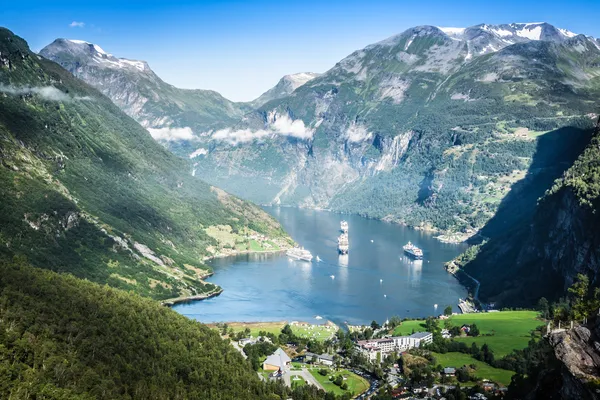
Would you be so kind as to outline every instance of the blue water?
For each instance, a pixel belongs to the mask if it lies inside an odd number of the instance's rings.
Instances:
[[[376,320],[381,322],[394,315],[402,317],[422,317],[441,313],[446,305],[451,305],[457,310],[457,299],[466,297],[466,291],[455,278],[444,270],[443,264],[465,250],[467,246],[441,243],[425,232],[358,216],[303,209],[266,207],[265,210],[278,219],[286,231],[301,245],[310,250],[315,258],[312,263],[291,260],[284,254],[252,254],[212,260],[210,264],[216,273],[209,280],[225,289],[219,297],[178,305],[173,308],[182,314],[203,322],[300,320],[318,323],[316,316],[338,323],[363,324]],[[349,221],[350,255],[338,256],[336,247],[341,219]],[[404,255],[401,247],[410,240],[424,250],[424,261],[414,261]],[[315,261],[318,254],[322,262]]]

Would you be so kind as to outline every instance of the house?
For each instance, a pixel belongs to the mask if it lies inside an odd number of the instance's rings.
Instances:
[[[461,325],[463,326],[459,329],[467,334],[470,332],[470,326],[468,325]]]
[[[453,375],[451,376],[455,375],[456,371],[456,369],[452,367],[447,367],[443,369],[443,373],[448,376]]]
[[[377,354],[379,353],[382,360],[394,352],[403,352],[413,348],[419,347],[423,344],[433,343],[433,334],[429,332],[418,332],[408,336],[402,336],[379,339],[362,340],[357,342],[358,349],[372,362],[377,359]]]
[[[332,366],[334,363],[333,355],[325,354],[318,355],[314,353],[308,352],[304,354],[305,361],[311,361],[315,363],[324,364],[322,365]]]
[[[334,364],[334,359],[333,355],[327,354],[321,354],[318,358],[319,362],[324,365],[331,366]]]
[[[278,371],[282,372],[289,368],[291,364],[291,360],[289,356],[279,347],[274,353],[267,357],[263,364],[263,369],[265,370]]]
[[[450,339],[452,336],[449,331],[448,329],[442,329],[441,333],[442,337],[446,339]]]

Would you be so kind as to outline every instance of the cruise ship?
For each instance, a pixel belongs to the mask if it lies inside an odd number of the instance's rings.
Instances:
[[[345,234],[348,234],[348,225],[347,221],[343,220],[342,219],[340,226],[341,232]]]
[[[344,233],[339,236],[338,241],[338,250],[340,254],[345,255],[343,254],[348,254],[349,249],[349,245],[348,234]]]
[[[286,253],[288,257],[298,260],[311,261],[313,257],[311,253],[307,250],[302,247],[295,247],[293,248],[288,250]]]
[[[423,258],[423,254],[422,250],[414,245],[409,241],[403,248],[404,252],[410,256],[418,260],[422,259]]]

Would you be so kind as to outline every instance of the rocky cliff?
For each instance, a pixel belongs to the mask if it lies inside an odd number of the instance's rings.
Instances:
[[[600,207],[600,120],[589,143],[574,163],[539,201],[531,219],[525,219],[523,224],[517,224],[484,245],[477,256],[464,267],[466,271],[481,281],[480,297],[484,300],[499,301],[505,304],[533,304],[541,295],[553,300],[562,295],[573,282],[578,273],[589,275],[592,286],[600,286],[600,218],[598,214]]]
[[[562,363],[559,372],[562,383],[558,393],[561,399],[574,399],[591,400],[600,398],[600,327],[597,323],[590,326],[578,326],[573,329],[558,331],[549,335],[548,339],[555,352],[556,358]]]

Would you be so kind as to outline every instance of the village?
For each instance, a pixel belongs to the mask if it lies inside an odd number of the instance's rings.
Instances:
[[[372,325],[338,327],[332,323],[316,324],[294,321],[289,322],[233,324],[218,327],[232,340],[232,344],[249,360],[261,378],[265,380],[280,380],[290,387],[312,385],[343,398],[369,398],[383,389],[394,398],[424,398],[445,399],[447,394],[464,393],[469,399],[478,400],[503,398],[514,371],[496,367],[492,354],[503,356],[516,348],[522,348],[527,344],[522,335],[536,331],[541,324],[537,313],[532,311],[503,311],[498,312],[471,314],[459,314],[450,312],[423,320],[401,320],[394,318],[380,325],[373,321]],[[511,349],[506,347],[506,341],[510,341]]]

